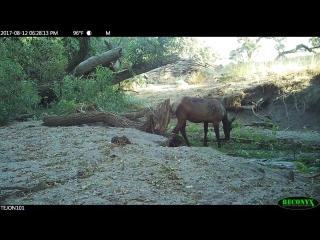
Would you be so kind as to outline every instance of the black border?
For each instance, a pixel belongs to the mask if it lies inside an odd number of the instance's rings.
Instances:
[[[41,36],[44,37],[84,37],[89,36],[85,33],[89,30],[93,33],[90,37],[168,37],[259,37],[308,37],[317,36],[320,34],[307,29],[297,31],[289,29],[281,30],[276,27],[269,31],[253,29],[253,30],[247,28],[241,29],[241,26],[233,28],[228,32],[224,28],[219,28],[212,30],[187,28],[171,29],[167,28],[155,29],[126,29],[122,27],[109,26],[103,27],[77,27],[75,26],[67,29],[59,27],[53,28],[36,27],[23,28],[5,27],[0,27],[0,31],[11,31],[12,33],[8,37],[28,37],[32,36],[37,37]],[[51,34],[51,31],[58,32],[59,35]],[[39,31],[46,32],[45,34],[38,35]],[[22,36],[22,31],[28,33],[23,35]],[[1,37],[6,37],[2,35]]]
[[[191,2],[174,5],[170,2],[150,2],[146,4],[131,3],[108,3],[105,7],[102,3],[94,6],[90,3],[86,5],[74,4],[70,6],[50,4],[43,9],[34,7],[24,6],[18,15],[13,15],[9,18],[5,16],[1,23],[0,30],[58,30],[62,36],[73,36],[69,33],[76,30],[86,31],[90,29],[96,36],[105,36],[105,31],[111,31],[112,36],[191,36],[219,36],[223,37],[230,36],[236,37],[275,36],[291,37],[306,36],[319,36],[318,25],[318,9],[314,6],[294,4],[283,4],[268,2],[254,2],[250,3],[240,2]],[[11,9],[6,6],[3,11],[13,10],[22,4],[19,4]]]
[[[265,213],[298,213],[302,212],[311,214],[315,213],[319,214],[320,210],[320,206],[315,207],[317,208],[306,210],[291,210],[282,208],[277,205],[2,205],[10,208],[10,206],[23,206],[24,210],[19,211],[21,212],[28,211],[97,211],[120,212],[151,212],[164,213],[168,212],[173,213],[183,212],[203,214],[220,213],[256,212]],[[16,212],[20,210],[2,210],[1,210],[1,212]]]
[[[42,21],[40,16],[31,16],[21,17],[17,23],[14,21],[7,21],[0,26],[0,30],[25,31],[41,30],[44,31],[58,31],[60,36],[73,36],[73,31],[81,31],[85,32],[89,29],[93,33],[92,37],[102,37],[106,36],[106,31],[110,31],[110,37],[125,36],[131,37],[148,36],[197,37],[252,37],[261,36],[298,37],[303,36],[307,37],[318,36],[317,18],[318,14],[314,15],[307,13],[293,13],[286,11],[279,13],[274,11],[266,13],[260,11],[250,10],[238,12],[232,12],[216,9],[211,12],[211,14],[205,13],[208,7],[205,12],[189,14],[184,12],[164,12],[159,15],[155,12],[148,16],[146,12],[129,15],[125,14],[114,18],[106,15],[99,18],[98,14],[89,13],[85,16],[61,16],[59,13],[51,17],[52,19],[62,19],[58,21]],[[51,18],[49,14],[46,18]],[[221,14],[217,14],[220,10]]]

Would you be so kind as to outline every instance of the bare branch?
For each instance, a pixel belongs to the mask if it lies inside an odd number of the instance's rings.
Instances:
[[[256,117],[257,117],[262,120],[264,120],[264,117],[262,117],[255,113],[254,108],[254,107],[253,105],[251,109],[253,113]]]
[[[318,46],[310,48],[307,46],[303,44],[300,44],[298,45],[293,49],[286,51],[284,51],[280,53],[279,54],[276,58],[277,59],[281,59],[279,58],[284,57],[285,54],[294,53],[295,53],[300,49],[304,49],[310,52],[317,53],[312,49],[317,48],[319,48],[320,46]]]

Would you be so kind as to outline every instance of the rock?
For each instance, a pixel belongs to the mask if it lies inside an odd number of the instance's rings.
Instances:
[[[131,141],[124,135],[121,137],[116,136],[112,137],[111,142],[112,143],[119,144],[123,144],[121,145],[126,144],[131,144]]]

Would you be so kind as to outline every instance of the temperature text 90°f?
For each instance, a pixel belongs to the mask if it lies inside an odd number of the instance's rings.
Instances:
[[[82,31],[73,31],[73,35],[75,36],[82,35],[85,33]]]

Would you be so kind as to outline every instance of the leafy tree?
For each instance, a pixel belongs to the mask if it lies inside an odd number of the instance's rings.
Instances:
[[[45,83],[62,78],[65,73],[64,69],[65,69],[67,63],[67,59],[62,42],[62,38],[58,37],[57,38],[37,37],[26,37],[24,38],[19,38],[22,45],[20,49],[19,53],[17,53],[18,59],[17,59],[23,68],[25,72],[29,77],[34,79],[40,83]]]
[[[17,61],[18,57],[14,53],[21,47],[21,43],[16,39],[12,40],[8,38],[0,41],[0,125],[5,124],[10,118],[22,113],[28,113],[39,103],[39,99],[35,82],[28,78],[24,71],[24,70],[20,63]]]
[[[143,62],[149,62],[151,63],[155,61],[164,60],[169,56],[176,54],[182,57],[196,57],[200,60],[205,62],[214,60],[214,55],[209,47],[200,47],[197,39],[190,37],[112,37],[107,39],[112,43],[113,46],[119,46],[123,48],[123,56],[120,60],[122,64],[122,68],[126,68]]]
[[[320,47],[320,37],[311,37],[309,40],[309,41],[312,45],[314,47]]]
[[[285,43],[287,39],[286,37],[273,37],[269,39],[273,39],[276,43],[277,44],[273,47],[277,50],[278,53],[284,52],[282,51],[285,51]]]
[[[238,37],[237,40],[240,45],[242,46],[230,52],[230,57],[228,57],[232,60],[238,61],[239,62],[250,61],[254,52],[260,47],[258,44],[258,43],[261,39],[261,37],[256,38],[250,37]]]
[[[126,106],[130,105],[121,94],[115,92],[115,87],[105,87],[110,84],[113,75],[107,67],[96,66],[93,73],[87,76],[87,81],[83,81],[83,78],[75,78],[72,74],[72,69],[82,61],[90,57],[106,52],[111,47],[105,44],[107,40],[114,48],[119,46],[123,49],[122,53],[120,69],[129,69],[142,63],[147,64],[155,63],[156,66],[173,54],[185,57],[195,57],[204,61],[209,61],[214,58],[209,48],[201,48],[196,38],[174,37],[124,37],[90,38],[90,40],[81,42],[80,38],[64,37],[24,37],[16,38],[6,37],[0,39],[0,121],[5,122],[12,116],[21,113],[27,113],[38,106],[39,100],[38,91],[43,92],[42,86],[49,87],[58,95],[60,100],[65,100],[63,106],[73,107],[77,102],[94,100],[102,104],[107,100],[109,105],[114,107],[119,106]],[[79,51],[85,47],[85,54],[79,55]],[[74,65],[69,63],[77,56],[79,61],[73,61]],[[117,111],[123,110],[119,108]]]

